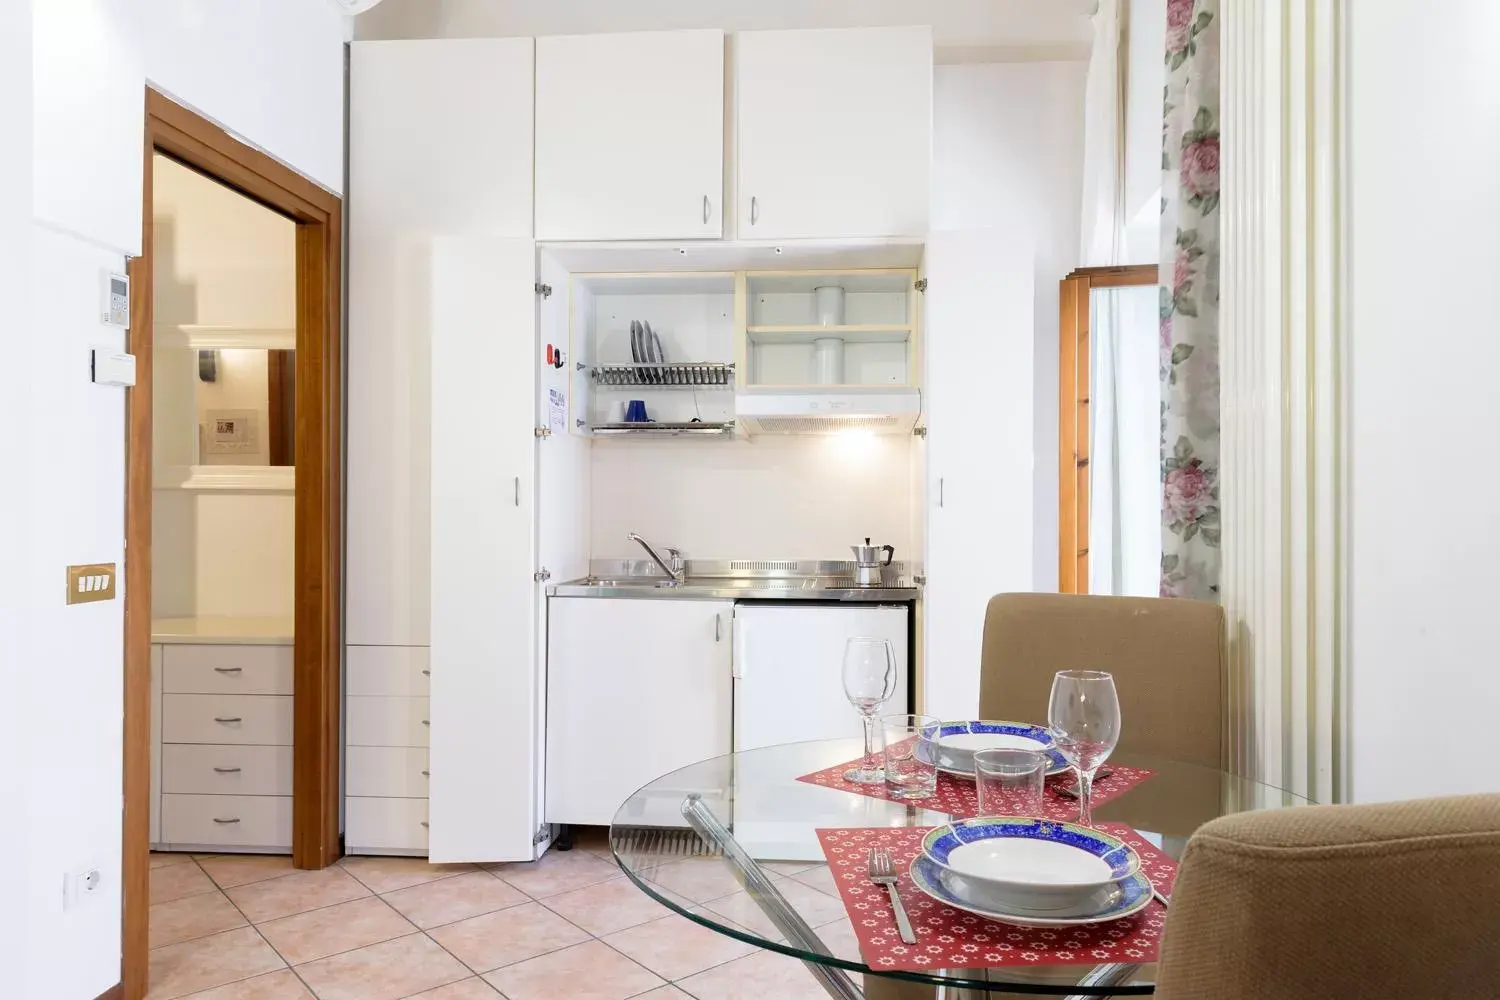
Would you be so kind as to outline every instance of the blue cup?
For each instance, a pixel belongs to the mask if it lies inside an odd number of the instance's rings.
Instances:
[[[627,404],[625,415],[625,422],[647,422],[648,420],[645,403],[643,400],[630,400]]]

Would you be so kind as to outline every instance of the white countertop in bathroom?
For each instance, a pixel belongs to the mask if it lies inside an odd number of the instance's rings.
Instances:
[[[152,643],[212,644],[292,645],[294,632],[293,621],[291,617],[203,617],[156,619],[152,623]]]

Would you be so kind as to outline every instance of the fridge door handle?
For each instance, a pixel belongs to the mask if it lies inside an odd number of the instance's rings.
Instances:
[[[733,616],[730,621],[731,629],[731,675],[734,680],[742,680],[744,676],[744,668],[746,659],[745,642],[747,630],[745,626],[745,622]]]

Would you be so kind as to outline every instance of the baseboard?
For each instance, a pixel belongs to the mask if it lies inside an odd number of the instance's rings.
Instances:
[[[96,1000],[123,1000],[124,994],[123,982],[113,986],[97,997]]]

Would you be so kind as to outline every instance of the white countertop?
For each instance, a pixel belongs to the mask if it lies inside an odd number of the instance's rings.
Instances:
[[[227,617],[210,617],[155,619],[152,623],[152,643],[292,645],[294,632],[293,621],[290,617]]]

